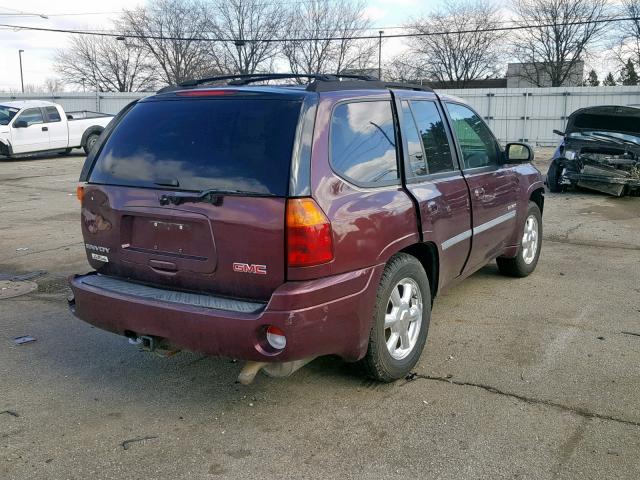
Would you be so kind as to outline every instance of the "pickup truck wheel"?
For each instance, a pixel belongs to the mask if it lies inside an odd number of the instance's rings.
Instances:
[[[540,255],[542,240],[542,216],[538,205],[534,202],[529,202],[529,207],[525,221],[522,230],[521,242],[516,257],[512,258],[507,258],[501,257],[497,258],[497,264],[500,272],[505,275],[515,277],[526,277],[535,270]]]
[[[431,296],[428,277],[421,263],[411,255],[400,253],[392,257],[385,267],[379,287],[367,354],[360,362],[370,377],[383,382],[389,382],[405,377],[416,364],[420,357],[426,341],[431,313]]]
[[[87,154],[87,156],[97,141],[99,137],[99,133],[91,133],[87,138],[83,147],[85,154]]]

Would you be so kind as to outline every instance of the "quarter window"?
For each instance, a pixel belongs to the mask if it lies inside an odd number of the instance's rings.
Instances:
[[[455,169],[448,138],[442,118],[434,102],[428,101],[412,101],[411,105],[415,118],[426,157],[427,173],[432,174],[454,171]]]
[[[337,173],[355,182],[368,185],[393,183],[399,179],[397,165],[396,144],[392,111],[390,101],[367,101],[341,104],[334,109],[331,124],[331,163]]]
[[[498,146],[490,130],[478,115],[470,109],[459,104],[447,103],[447,108],[452,121],[454,131],[461,149],[466,168],[475,168],[498,164]]]
[[[30,108],[32,109],[27,109],[20,114],[17,120],[25,121],[27,124],[27,126],[44,122],[41,110],[38,108]]]
[[[61,118],[58,111],[56,107],[50,106],[45,108],[46,110],[47,115],[48,119],[48,122],[60,122]]]

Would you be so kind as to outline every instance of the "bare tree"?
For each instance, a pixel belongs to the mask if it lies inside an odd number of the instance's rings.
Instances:
[[[383,77],[386,80],[394,82],[401,82],[416,83],[422,81],[426,76],[421,66],[415,64],[415,55],[410,52],[395,56],[392,60],[385,65],[384,69],[385,73]]]
[[[501,19],[498,9],[492,4],[485,0],[449,2],[446,6],[435,11],[428,16],[414,21],[408,25],[410,32],[416,36],[409,39],[409,47],[415,55],[414,65],[424,71],[431,80],[451,82],[454,86],[463,87],[471,80],[491,77],[497,75],[501,57],[501,50],[504,34],[496,31],[485,31],[498,27]],[[440,32],[453,32],[443,34]]]
[[[144,6],[131,10],[125,10],[123,14],[123,26],[125,34],[135,35],[139,46],[153,57],[159,66],[159,72],[163,82],[167,84],[177,84],[189,79],[205,75],[211,71],[206,42],[200,41],[208,35],[211,24],[210,12],[206,5],[197,0],[152,0]]]
[[[636,66],[640,68],[640,0],[623,0],[622,8],[624,12],[623,15],[633,19],[618,24],[617,38],[612,50],[622,66],[630,59]]]
[[[280,38],[285,34],[287,17],[284,3],[261,0],[214,0],[211,11],[210,27],[214,38],[225,40],[218,42],[211,42],[208,46],[209,58],[215,65],[217,71],[227,73],[251,74],[260,71],[270,70],[279,51],[279,42],[266,41]]]
[[[64,82],[60,78],[50,77],[46,79],[45,78],[44,89],[47,93],[64,92]]]
[[[365,16],[365,3],[361,0],[311,0],[306,2],[300,2],[294,5],[289,14],[289,26],[288,41],[283,43],[282,52],[292,72],[305,74],[314,73],[339,73],[348,70],[361,70],[371,66],[371,61],[375,52],[375,44],[367,40],[358,40],[351,38],[363,33],[370,26],[370,22]],[[329,40],[329,38],[339,38],[339,40]]]
[[[593,23],[605,19],[607,0],[515,0],[514,7],[518,23],[524,28],[515,35],[514,48],[516,57],[524,64],[520,76],[535,85],[540,86],[544,85],[561,86],[568,80],[575,76],[582,81],[582,72],[576,72],[576,66],[588,56],[590,48],[601,34],[607,23]]]
[[[141,48],[124,41],[119,41],[112,37],[102,37],[90,35],[81,35],[72,38],[70,48],[58,51],[56,55],[56,67],[62,79],[68,84],[83,87],[87,86],[97,91],[106,92],[126,92],[147,90],[153,87],[156,82],[151,63],[146,52]]]

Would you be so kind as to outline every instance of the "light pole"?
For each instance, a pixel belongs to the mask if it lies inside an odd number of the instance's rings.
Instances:
[[[24,93],[24,83],[23,78],[22,59],[21,54],[25,51],[21,49],[19,49],[19,59],[20,69],[21,85],[22,93]]]
[[[382,35],[384,34],[384,30],[380,30],[379,33],[379,41],[378,70],[378,76],[379,80],[382,80],[382,74],[381,59],[382,39]]]
[[[246,44],[247,43],[243,40],[238,40],[234,41],[234,43],[237,49],[238,55],[239,74],[243,74],[244,72],[244,67],[242,63],[242,49]]]

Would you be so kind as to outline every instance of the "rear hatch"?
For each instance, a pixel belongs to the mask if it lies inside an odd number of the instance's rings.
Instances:
[[[302,99],[291,95],[219,90],[188,91],[189,95],[172,94],[153,97],[136,104],[115,128],[97,156],[88,176],[82,207],[82,226],[89,262],[101,273],[180,290],[204,292],[234,297],[266,300],[285,279],[285,208],[292,154]]]

